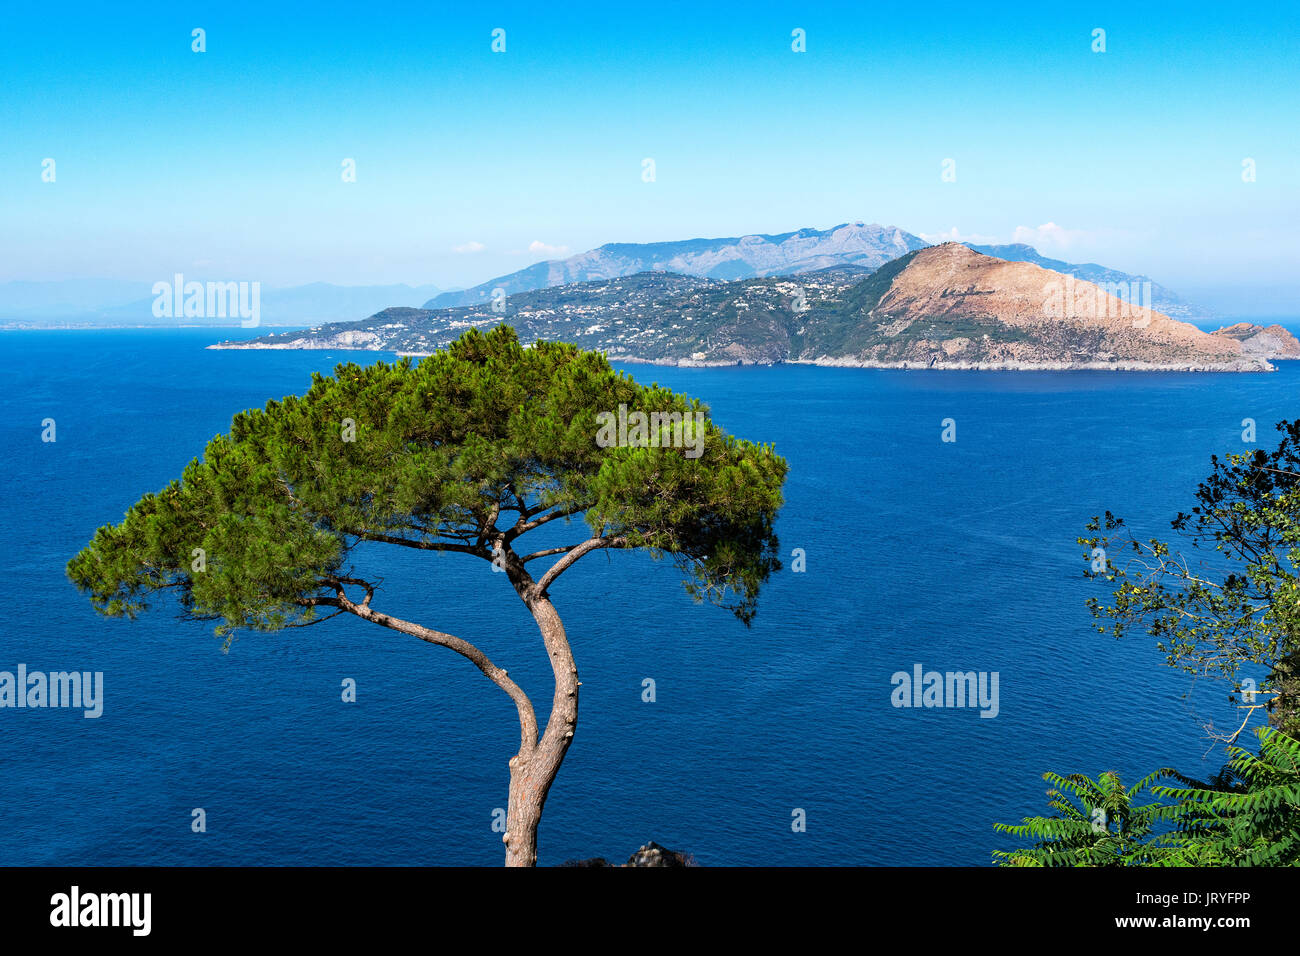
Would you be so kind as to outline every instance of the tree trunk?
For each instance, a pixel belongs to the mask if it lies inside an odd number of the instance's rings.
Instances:
[[[506,855],[505,864],[509,867],[530,867],[536,864],[537,831],[546,795],[558,769],[558,762],[548,776],[544,768],[517,756],[511,760],[508,811],[507,809]]]
[[[504,837],[507,866],[532,866],[536,864],[537,831],[546,797],[572,740],[577,718],[579,682],[576,667],[562,623],[553,605],[530,581],[519,589],[521,596],[536,620],[549,656],[555,678],[555,692],[551,711],[546,728],[536,746],[526,753],[523,749],[509,762],[511,773],[507,814],[507,831]]]

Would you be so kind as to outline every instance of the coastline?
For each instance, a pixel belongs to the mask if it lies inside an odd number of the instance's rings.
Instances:
[[[918,371],[1077,371],[1224,373],[1269,373],[1277,371],[1272,362],[1283,359],[1250,359],[1225,363],[1152,363],[1129,360],[1073,362],[939,362],[925,363],[904,361],[883,362],[845,357],[822,356],[815,359],[791,359],[778,361],[750,362],[735,360],[718,361],[668,358],[650,359],[606,352],[609,361],[627,364],[688,368],[718,368],[747,366],[770,367],[784,364],[832,367]],[[211,350],[243,350],[393,352],[401,357],[426,358],[431,352],[409,352],[334,344],[318,347],[284,344],[251,344],[227,341],[205,346]]]

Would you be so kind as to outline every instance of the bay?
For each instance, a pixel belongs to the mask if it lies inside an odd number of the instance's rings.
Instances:
[[[636,554],[591,555],[553,589],[576,655],[584,690],[576,739],[548,801],[538,841],[541,864],[597,855],[620,860],[651,839],[709,865],[984,865],[1006,842],[991,826],[1045,810],[1043,771],[1140,774],[1168,762],[1193,776],[1216,772],[1224,757],[1204,739],[1203,722],[1232,723],[1224,689],[1169,670],[1149,639],[1106,639],[1091,627],[1079,536],[1088,517],[1109,509],[1127,518],[1138,536],[1162,536],[1208,470],[1210,455],[1275,445],[1273,422],[1300,414],[1300,362],[1280,362],[1275,374],[907,372],[803,367],[689,369],[628,365],[629,374],[702,398],[728,432],[772,444],[791,464],[778,530],[787,567],[766,586],[753,627],[684,595],[673,567]],[[368,353],[205,351],[205,344],[257,330],[3,332],[0,573],[7,592],[0,628],[0,669],[103,671],[104,716],[90,721],[74,710],[0,710],[0,864],[500,864],[503,854],[492,811],[503,806],[517,728],[511,702],[459,656],[353,619],[239,639],[225,655],[209,627],[184,621],[165,603],[135,621],[102,620],[64,577],[66,560],[145,492],[160,489],[240,410],[307,388],[311,371],[392,357]],[[384,571],[376,606],[478,642],[546,710],[550,672],[532,621],[510,590],[472,561],[379,551],[365,555]],[[891,674],[924,668],[999,673],[999,715],[987,720],[975,710],[893,708]],[[1242,442],[1243,419],[1258,422],[1258,445]],[[206,811],[207,833],[191,832],[193,809]],[[43,419],[56,420],[57,442],[41,442]],[[357,703],[341,701],[341,682],[356,680]],[[957,442],[941,442],[943,420],[955,420]],[[791,571],[794,548],[806,553],[806,572]],[[807,832],[791,831],[794,811],[806,812]],[[655,681],[655,702],[642,701],[644,680]]]

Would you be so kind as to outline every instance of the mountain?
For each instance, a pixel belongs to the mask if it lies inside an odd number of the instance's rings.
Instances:
[[[92,326],[175,326],[178,320],[153,316],[153,283],[116,280],[71,280],[56,282],[13,282],[0,284],[0,323],[34,326],[54,324]],[[401,284],[360,286],[342,286],[320,282],[278,289],[264,288],[259,292],[262,325],[305,325],[327,321],[353,320],[395,304],[417,305],[439,290],[431,285],[412,286]],[[187,319],[184,324],[236,324],[237,320]],[[199,277],[185,276],[186,282]]]
[[[1208,320],[1216,317],[1212,311],[1186,302],[1174,293],[1145,276],[1128,274],[1093,263],[1074,264],[1043,256],[1027,244],[983,245],[964,243],[977,252],[1008,261],[1026,262],[1099,285],[1121,299],[1151,308],[1168,316],[1191,322]]]
[[[794,276],[776,276],[730,281],[654,272],[530,291],[509,297],[504,315],[484,305],[445,309],[387,309],[362,322],[342,323],[212,346],[216,348],[359,348],[425,354],[444,346],[470,327],[486,327],[505,321],[515,327],[523,341],[563,340],[606,352],[612,360],[687,365],[799,363],[900,368],[1009,369],[1125,369],[1271,371],[1267,360],[1247,353],[1241,342],[1225,335],[1212,335],[1152,310],[1126,303],[1093,284],[1030,263],[1001,261],[952,242],[908,253],[867,274],[861,267],[837,266]]]
[[[662,271],[727,281],[755,277],[800,274],[835,265],[852,264],[874,269],[893,259],[926,246],[927,242],[898,228],[854,222],[824,230],[806,229],[781,234],[652,243],[613,243],[561,260],[544,261],[464,290],[442,293],[422,305],[430,310],[490,303],[493,289],[501,289],[506,296],[562,285]],[[1027,244],[986,245],[966,244],[975,251],[1008,261],[1026,262],[1099,285],[1119,298],[1185,321],[1213,320],[1215,313],[1187,302],[1149,277],[1131,274],[1092,263],[1074,264],[1044,256]]]
[[[848,330],[841,350],[868,364],[963,368],[1087,368],[1245,371],[1271,369],[1265,360],[1245,355],[1240,342],[1204,332],[1192,325],[1116,297],[1105,287],[1027,262],[1001,260],[952,242],[911,254],[883,268],[852,291],[859,297],[855,312],[867,320]]]
[[[149,293],[151,284],[127,280],[95,279],[75,279],[58,281],[13,281],[0,283],[0,321],[18,319],[62,318],[81,315],[94,315],[107,308],[126,303]]]
[[[561,260],[546,261],[459,292],[444,293],[423,304],[427,310],[490,303],[493,289],[502,289],[507,296],[560,285],[628,276],[643,272],[668,272],[726,281],[762,276],[804,273],[835,265],[853,264],[873,269],[892,259],[925,246],[925,241],[898,228],[860,222],[843,224],[824,231],[805,229],[782,234],[650,243],[613,243]]]
[[[1216,330],[1212,335],[1227,337],[1240,343],[1244,354],[1265,359],[1300,359],[1300,340],[1286,328],[1276,324],[1266,327],[1242,322]]]
[[[728,285],[711,280],[668,273],[642,273],[633,276],[573,284],[511,295],[505,313],[495,313],[489,305],[436,310],[396,307],[385,309],[363,321],[326,324],[302,331],[288,331],[211,347],[226,348],[318,349],[345,348],[387,350],[424,355],[446,345],[468,327],[488,327],[505,320],[516,326],[527,339],[555,337],[560,332],[587,338],[599,334],[606,327],[583,320],[598,316],[620,330],[638,331],[642,326],[653,326],[690,301],[697,291]]]

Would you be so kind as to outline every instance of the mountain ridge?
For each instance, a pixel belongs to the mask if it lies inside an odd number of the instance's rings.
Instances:
[[[480,305],[443,309],[387,309],[362,322],[341,323],[212,347],[229,348],[359,348],[426,354],[444,346],[468,328],[510,323],[523,341],[562,340],[606,352],[611,360],[686,365],[774,364],[784,362],[890,368],[1061,369],[1073,368],[1266,371],[1272,368],[1264,354],[1248,354],[1242,343],[1229,335],[1216,336],[1150,309],[1120,300],[1096,285],[1029,263],[996,259],[954,242],[911,251],[864,275],[861,267],[839,266],[793,276],[771,276],[729,281],[655,271],[519,293],[501,303],[504,313]]]
[[[898,256],[928,245],[924,240],[897,227],[857,221],[822,230],[807,228],[776,234],[752,234],[736,237],[687,239],[653,243],[609,243],[562,260],[548,260],[457,292],[443,293],[424,303],[426,310],[489,303],[496,288],[508,295],[559,285],[661,271],[721,280],[733,280],[814,270],[836,265],[859,264],[873,269]]]

